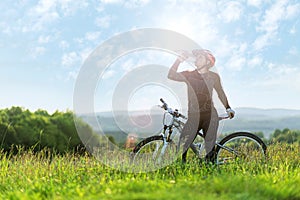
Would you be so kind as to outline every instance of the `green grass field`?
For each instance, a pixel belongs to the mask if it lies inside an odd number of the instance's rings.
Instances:
[[[3,199],[169,199],[231,199],[246,200],[253,199],[257,200],[276,199],[300,199],[300,145],[291,146],[283,145],[272,145],[268,147],[268,160],[263,163],[242,163],[218,166],[208,165],[200,165],[190,157],[189,163],[182,167],[180,161],[176,162],[172,165],[156,171],[147,173],[127,173],[112,169],[104,165],[93,157],[73,155],[55,156],[50,159],[46,157],[46,153],[42,152],[35,154],[31,152],[21,152],[16,155],[12,155],[2,152],[0,158],[0,198]]]

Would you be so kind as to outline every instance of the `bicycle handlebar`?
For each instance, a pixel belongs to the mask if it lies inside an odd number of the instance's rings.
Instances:
[[[186,116],[182,115],[184,114],[179,113],[178,108],[177,110],[176,108],[174,112],[171,108],[169,108],[166,102],[161,98],[160,99],[160,100],[163,104],[161,107],[165,110],[172,115],[176,117],[180,117],[186,119],[187,119]]]
[[[161,97],[160,100],[164,105],[165,103],[165,102]]]
[[[162,108],[164,108],[166,111],[168,108],[168,107],[165,101],[161,98],[160,97],[160,101],[163,103]]]
[[[225,119],[229,119],[231,117],[228,115],[224,116],[220,116],[218,117],[220,121]]]

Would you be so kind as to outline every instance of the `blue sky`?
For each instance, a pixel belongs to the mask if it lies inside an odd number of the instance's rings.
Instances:
[[[285,0],[277,1],[265,0],[217,1],[187,0],[183,1],[169,0],[165,1],[135,0],[124,1],[118,0],[41,0],[37,1],[27,0],[19,0],[15,1],[1,0],[0,5],[0,88],[2,92],[0,100],[0,108],[19,106],[33,110],[40,108],[50,111],[73,109],[73,92],[78,73],[85,59],[98,45],[119,33],[139,28],[165,28],[185,35],[194,40],[203,47],[212,51],[217,58],[216,67],[222,79],[223,86],[233,107],[279,108],[300,109],[300,2],[295,0]],[[166,60],[165,65],[171,65],[172,61]],[[98,108],[103,110],[109,109],[104,106]]]

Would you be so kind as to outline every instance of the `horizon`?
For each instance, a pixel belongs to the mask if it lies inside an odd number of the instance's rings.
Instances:
[[[43,110],[48,112],[48,114],[52,114],[56,112],[56,111],[61,112],[65,112],[69,111],[74,112],[74,110],[72,109],[67,108],[62,110],[58,109],[53,110],[49,111],[49,110],[43,108],[31,109],[23,106],[13,105],[9,107],[6,107],[0,108],[0,110],[9,109],[10,109],[13,107],[19,107],[23,109],[28,110],[31,112],[34,112],[38,110]],[[232,109],[236,110],[245,109],[251,109],[264,110],[268,111],[269,110],[278,110],[295,111],[299,111],[300,113],[300,109],[281,108],[268,108],[250,107],[237,107]],[[118,112],[148,112],[149,110],[150,109],[134,110],[129,110],[123,109],[125,110],[102,110],[96,111],[92,113],[88,113],[89,114],[99,113]],[[80,114],[87,114],[87,113],[77,113]],[[162,108],[161,111],[163,112]]]
[[[92,115],[97,114],[95,115],[102,114],[121,113],[127,112],[129,113],[136,114],[143,113],[147,115],[147,113],[148,115],[150,110],[148,110],[144,109],[146,110],[110,110],[100,111],[96,111],[92,113],[76,113],[79,115]],[[239,113],[236,111],[243,110],[251,110],[251,109],[255,111],[256,110],[269,112],[267,111],[283,111],[292,112],[296,112],[300,114],[300,109],[293,109],[275,108],[263,108],[245,107],[236,107],[238,108],[234,108],[236,112],[236,116],[238,116]],[[154,113],[159,112],[163,113],[166,112],[162,109],[158,110],[152,112]],[[226,114],[225,110],[224,113],[225,114]]]

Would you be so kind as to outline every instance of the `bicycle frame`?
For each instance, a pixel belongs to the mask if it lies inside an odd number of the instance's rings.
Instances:
[[[171,141],[171,137],[173,133],[173,128],[177,128],[180,134],[185,124],[184,122],[180,120],[180,118],[187,119],[183,114],[179,113],[177,109],[176,108],[174,112],[171,108],[170,109],[167,105],[164,101],[165,100],[160,99],[163,104],[162,108],[166,110],[164,114],[163,121],[163,126],[164,124],[163,130],[161,134],[163,137],[163,146],[161,150],[161,154],[159,157],[159,161],[164,154],[167,147],[170,141]],[[193,142],[190,146],[190,147],[194,153],[199,157],[202,152],[204,148],[204,147],[203,143],[200,143],[201,147],[200,149],[197,148],[195,143]],[[232,149],[230,149],[221,145],[216,141],[216,145],[217,145],[233,153],[238,154]],[[167,114],[172,116],[171,121],[168,125],[166,122],[166,118]],[[228,116],[219,116],[219,120],[227,119],[230,117]],[[200,132],[197,134],[203,138],[203,135]],[[169,130],[167,133],[165,131]]]

